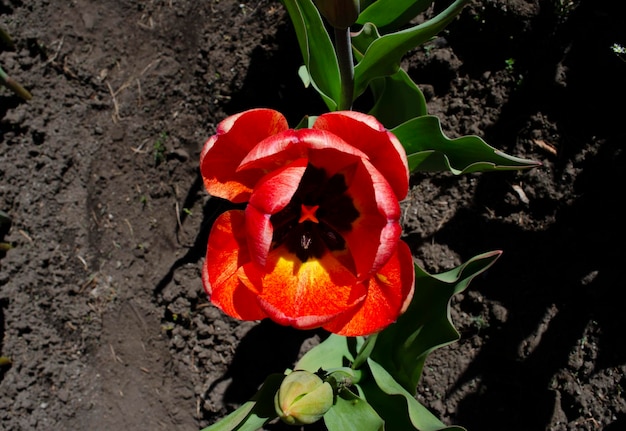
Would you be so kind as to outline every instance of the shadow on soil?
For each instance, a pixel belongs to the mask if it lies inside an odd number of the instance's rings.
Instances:
[[[560,153],[553,174],[560,177],[566,166],[578,166],[582,171],[574,183],[574,196],[566,196],[559,202],[538,199],[527,209],[539,219],[553,211],[557,221],[545,230],[531,232],[516,224],[487,219],[476,212],[486,207],[494,209],[494,202],[504,202],[506,182],[494,180],[492,174],[480,176],[474,208],[461,211],[437,233],[437,238],[466,259],[476,252],[468,244],[484,244],[486,248],[505,249],[504,255],[481,283],[484,296],[503,304],[510,312],[507,323],[485,340],[480,352],[458,382],[458,386],[476,377],[482,378],[481,387],[461,401],[457,414],[458,422],[471,429],[496,429],[504,423],[515,429],[542,429],[549,425],[557,403],[552,381],[562,368],[567,368],[571,353],[584,339],[585,330],[594,326],[600,341],[593,369],[585,372],[594,374],[626,362],[626,349],[623,343],[623,329],[626,325],[621,303],[615,300],[618,289],[626,284],[616,238],[624,238],[625,231],[615,199],[615,185],[626,183],[623,143],[626,138],[617,119],[616,100],[624,100],[624,89],[606,88],[607,83],[618,82],[626,69],[609,48],[614,41],[604,36],[616,33],[616,26],[624,27],[624,15],[602,2],[582,2],[559,33],[550,34],[545,23],[533,23],[534,40],[523,39],[526,47],[516,53],[528,69],[523,89],[503,109],[499,121],[488,132],[487,142],[515,142],[515,133],[523,127],[522,122],[535,112],[550,112],[565,142],[559,142]],[[576,417],[584,407],[566,393],[559,393],[564,398],[560,403],[567,417]],[[524,340],[539,332],[540,343],[523,358],[519,353]],[[567,70],[566,86],[555,85],[553,77],[562,66]],[[544,332],[539,329],[552,306],[556,310]],[[588,142],[599,139],[603,143],[586,156]],[[623,428],[625,420],[622,414],[610,428]],[[552,178],[558,188],[560,178]],[[597,18],[590,25],[588,16]]]
[[[507,181],[493,181],[490,173],[480,177],[474,207],[460,211],[437,234],[437,240],[447,245],[465,260],[477,253],[469,244],[480,244],[486,249],[504,249],[505,253],[481,283],[482,294],[509,309],[509,319],[499,330],[490,332],[477,357],[458,380],[457,387],[478,376],[482,384],[460,402],[455,419],[469,429],[499,429],[503,423],[514,429],[542,429],[551,423],[556,396],[551,384],[559,370],[567,366],[571,351],[580,341],[589,325],[594,325],[600,334],[599,352],[593,373],[626,361],[626,349],[622,341],[622,332],[626,324],[619,302],[615,300],[616,287],[626,285],[621,258],[616,252],[615,237],[625,235],[611,185],[625,184],[623,166],[626,161],[620,144],[626,136],[614,125],[617,111],[610,108],[612,99],[618,96],[603,84],[622,81],[614,76],[608,80],[603,74],[624,74],[623,64],[608,51],[612,42],[603,38],[602,26],[620,24],[624,20],[615,14],[602,15],[608,22],[600,20],[583,34],[579,33],[586,16],[599,14],[599,2],[583,2],[560,32],[552,35],[553,23],[532,23],[535,39],[510,47],[512,55],[516,55],[527,79],[522,91],[517,93],[503,109],[502,117],[487,133],[487,142],[515,142],[515,135],[529,116],[539,111],[552,113],[567,139],[556,163],[555,173],[577,160],[598,124],[604,125],[604,143],[596,155],[583,163],[584,173],[575,183],[576,195],[559,202],[538,199],[527,209],[540,219],[549,212],[556,213],[556,222],[544,231],[528,231],[514,223],[486,219],[480,211],[502,201]],[[285,113],[293,125],[313,107],[321,112],[324,108],[313,91],[295,90],[303,86],[293,78],[301,60],[295,40],[280,35],[292,32],[285,23],[278,28],[277,39],[286,44],[272,51],[273,59],[259,47],[253,51],[250,67],[242,89],[233,96],[226,110],[233,113],[255,106],[268,106]],[[228,372],[208,389],[227,379],[232,379],[224,395],[224,402],[238,404],[250,399],[266,375],[293,366],[301,343],[312,334],[264,322],[250,330],[240,343]],[[202,228],[192,248],[174,265],[155,290],[155,294],[170,282],[176,268],[187,262],[196,262],[204,256],[210,225],[226,207],[223,201],[211,199],[205,208]],[[519,348],[539,328],[551,306],[557,310],[534,348],[522,357]],[[567,86],[555,85],[553,77],[562,66],[568,69]],[[462,59],[470,46],[452,40],[452,46]],[[607,429],[615,430],[623,428],[626,416],[622,415]],[[573,411],[581,408],[574,399],[560,403]],[[466,68],[471,73],[473,64],[467,51]],[[598,87],[588,92],[589,81]],[[191,190],[187,196],[197,196],[197,190]],[[203,187],[199,179],[193,187]],[[522,36],[524,27],[516,30]],[[478,58],[478,67],[485,67]]]

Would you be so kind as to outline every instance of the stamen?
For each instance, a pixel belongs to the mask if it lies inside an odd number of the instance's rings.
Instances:
[[[311,245],[312,241],[312,240],[311,236],[307,233],[303,233],[301,237],[301,246],[304,250],[308,250]]]
[[[301,212],[299,220],[299,223],[303,223],[305,221],[310,221],[314,223],[320,223],[316,215],[316,211],[319,209],[319,205],[312,205],[312,206],[301,204]]]

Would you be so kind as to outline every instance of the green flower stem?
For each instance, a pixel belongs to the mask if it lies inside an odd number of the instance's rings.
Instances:
[[[350,386],[359,383],[363,377],[363,370],[356,370],[348,368],[341,368],[334,370],[330,370],[330,373],[328,374],[328,378],[334,380],[337,384],[345,386]]]
[[[0,66],[0,84],[2,84],[13,91],[16,94],[25,100],[29,100],[32,99],[32,95],[29,91],[24,88],[17,82],[7,75]]]
[[[334,370],[328,370],[328,373],[324,379],[324,381],[329,382],[333,389],[335,395],[341,394],[345,389],[349,389],[353,386],[359,384],[365,376],[364,372],[361,370],[356,370],[349,368],[342,367]]]
[[[351,110],[352,106],[354,91],[354,67],[351,44],[350,29],[349,27],[345,29],[334,28],[335,41],[335,45],[339,66],[341,82],[341,94],[337,109],[340,110]]]

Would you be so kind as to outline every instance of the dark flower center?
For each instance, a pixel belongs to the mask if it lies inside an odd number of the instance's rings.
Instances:
[[[272,249],[283,244],[303,262],[311,258],[321,258],[326,249],[333,251],[345,250],[346,245],[341,233],[350,231],[353,222],[358,218],[359,214],[351,199],[346,193],[348,187],[343,174],[336,174],[329,177],[324,169],[318,168],[308,164],[299,186],[290,203],[281,211],[271,216],[271,220],[274,230]]]

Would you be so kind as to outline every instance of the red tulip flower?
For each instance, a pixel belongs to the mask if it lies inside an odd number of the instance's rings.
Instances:
[[[372,116],[352,111],[327,113],[319,116],[311,128],[292,130],[283,115],[270,109],[254,109],[229,117],[219,124],[215,135],[208,140],[201,154],[200,167],[206,189],[212,195],[238,203],[247,203],[245,210],[229,210],[217,218],[210,233],[203,273],[203,283],[212,303],[231,316],[243,320],[271,319],[278,323],[302,329],[323,328],[331,332],[347,336],[365,335],[377,332],[394,322],[406,308],[412,296],[414,284],[414,270],[411,252],[401,238],[399,201],[407,195],[409,178],[406,154],[399,141]]]

